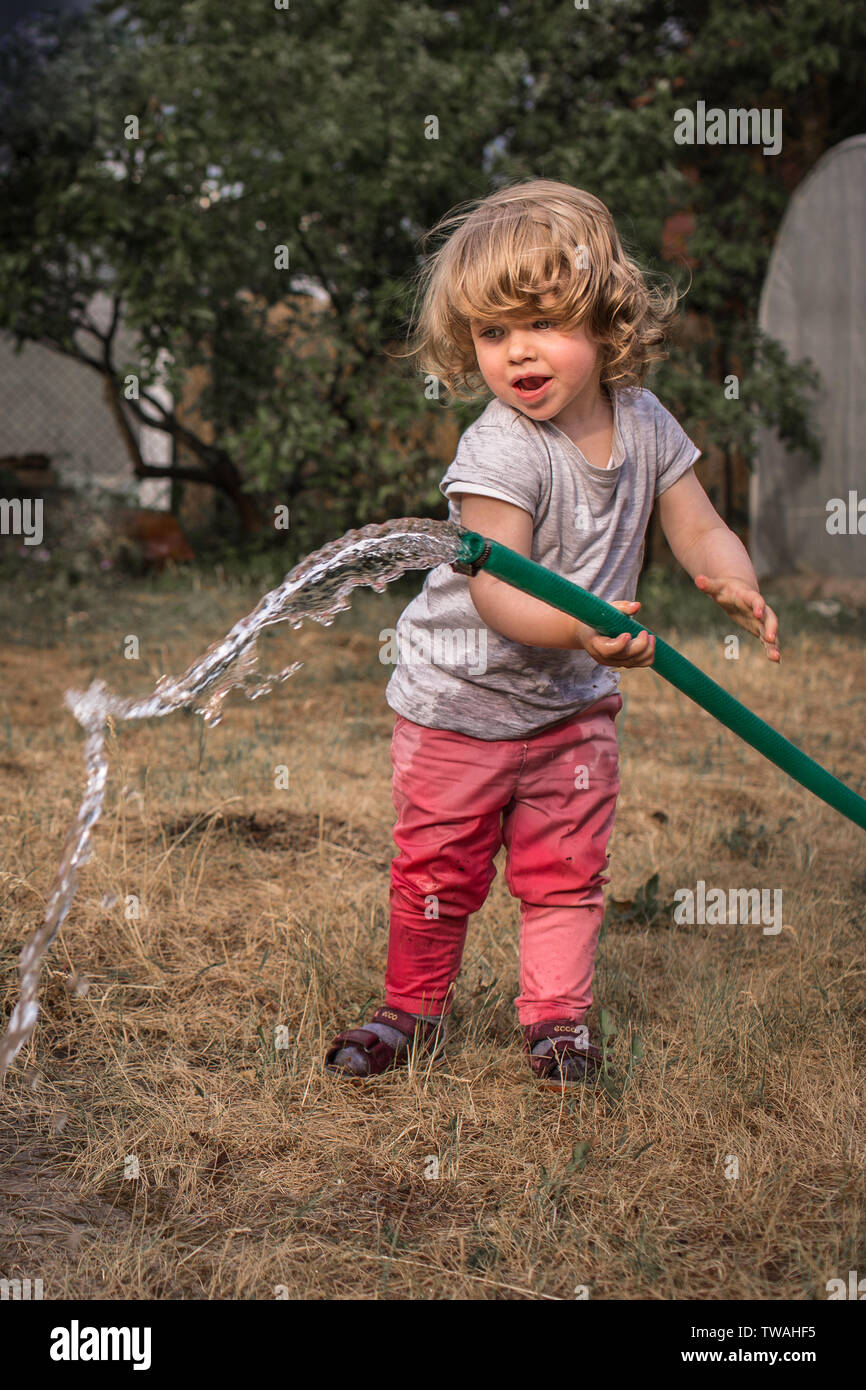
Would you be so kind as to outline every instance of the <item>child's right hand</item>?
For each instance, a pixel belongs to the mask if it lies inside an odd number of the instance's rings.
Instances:
[[[599,664],[615,667],[639,667],[652,665],[655,653],[655,635],[644,631],[633,637],[626,632],[614,638],[605,637],[594,628],[575,620],[576,636],[575,646],[583,649]],[[617,601],[610,605],[632,616],[642,604],[637,601]]]

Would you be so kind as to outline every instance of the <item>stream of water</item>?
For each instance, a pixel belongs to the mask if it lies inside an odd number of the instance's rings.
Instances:
[[[308,618],[330,627],[338,613],[349,608],[348,594],[359,585],[379,591],[409,570],[430,569],[456,559],[463,531],[454,523],[412,518],[402,518],[353,530],[306,557],[255,608],[178,677],[161,676],[151,694],[138,698],[119,697],[98,679],[85,691],[68,690],[63,699],[85,733],[84,753],[86,785],[80,808],[69,830],[43,921],[23,946],[19,958],[20,993],[5,1032],[0,1039],[0,1085],[13,1059],[32,1035],[39,1017],[39,984],[42,965],[75,897],[79,870],[92,854],[92,831],[102,812],[109,768],[104,739],[110,722],[156,718],[184,708],[196,711],[211,728],[221,721],[224,701],[231,690],[238,687],[250,699],[257,699],[291,676],[303,663],[295,662],[272,676],[258,672],[256,640],[265,627],[288,621],[296,630]]]

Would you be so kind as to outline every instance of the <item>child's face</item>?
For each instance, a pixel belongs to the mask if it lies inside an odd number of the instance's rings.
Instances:
[[[494,323],[471,320],[471,328],[479,369],[487,384],[499,399],[521,410],[532,419],[552,420],[574,401],[588,410],[595,404],[599,394],[600,364],[598,347],[582,326],[567,332],[557,329],[554,309],[545,310],[551,317],[530,316],[517,322],[505,319]]]

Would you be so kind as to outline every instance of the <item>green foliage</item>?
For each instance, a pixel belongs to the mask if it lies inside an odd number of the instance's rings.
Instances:
[[[745,811],[740,810],[737,824],[720,833],[718,840],[720,848],[739,858],[748,859],[756,868],[765,863],[769,856],[774,843],[784,836],[788,825],[796,822],[793,816],[780,817],[775,829],[767,828],[762,821],[759,825],[751,820]]]
[[[672,271],[687,289],[682,268],[662,260],[663,228],[671,213],[691,209],[696,224],[687,249],[696,262],[685,301],[712,329],[701,343],[682,344],[649,384],[690,431],[752,458],[757,428],[771,425],[816,456],[807,410],[813,379],[756,331],[758,299],[772,242],[792,188],[825,149],[856,131],[864,18],[853,0],[826,9],[813,0],[790,0],[786,7],[626,0],[585,9],[482,0],[465,7],[411,0],[347,0],[339,6],[315,0],[281,11],[264,6],[227,7],[219,0],[107,0],[82,15],[46,18],[9,37],[0,55],[0,327],[89,361],[118,387],[133,370],[147,392],[159,378],[180,399],[196,366],[209,369],[197,403],[200,422],[163,413],[155,401],[127,405],[172,431],[195,457],[186,472],[220,488],[239,509],[243,492],[262,517],[274,499],[292,507],[292,545],[298,554],[352,524],[443,508],[437,485],[444,467],[431,430],[445,403],[427,400],[419,374],[388,355],[404,336],[422,234],[450,207],[508,181],[540,174],[588,187],[608,202],[630,250],[652,269]],[[776,158],[746,147],[683,147],[673,142],[674,111],[699,100],[727,107],[779,106],[784,114],[784,153]],[[88,306],[99,288],[139,339],[136,361],[121,361],[109,325],[88,319]],[[307,286],[330,296],[320,314],[286,292]],[[740,377],[740,400],[725,400],[722,382],[730,372]],[[439,139],[424,137],[429,116],[439,118]],[[138,139],[124,138],[128,116],[139,119]],[[288,247],[289,270],[274,265],[278,246]],[[456,409],[462,426],[483,406]]]
[[[654,928],[670,928],[675,904],[662,902],[658,896],[659,873],[655,872],[636,891],[632,899],[626,900],[610,899],[605,912],[604,933],[610,928],[618,929],[631,928],[642,930]]]

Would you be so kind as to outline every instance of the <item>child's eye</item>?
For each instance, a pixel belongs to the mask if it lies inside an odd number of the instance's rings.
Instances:
[[[540,319],[533,322],[533,328],[551,329],[555,327],[555,321],[550,319]],[[491,327],[479,332],[479,337],[486,338],[491,334],[496,334],[502,331],[499,327]]]

